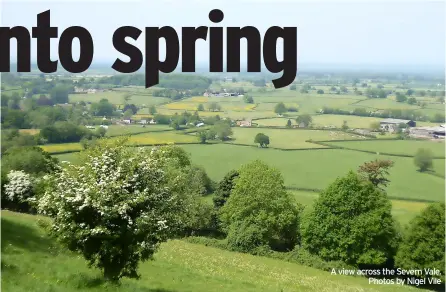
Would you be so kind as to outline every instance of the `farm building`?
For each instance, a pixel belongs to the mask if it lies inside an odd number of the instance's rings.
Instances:
[[[241,127],[251,127],[252,125],[252,124],[251,120],[246,120],[242,121],[237,121],[237,125]]]
[[[132,122],[132,120],[130,119],[126,119],[122,120],[122,123],[127,124],[131,124]]]
[[[419,127],[411,128],[409,132],[410,136],[416,138],[434,138],[445,137],[445,131],[446,129],[444,127],[440,126],[441,127]]]
[[[416,126],[416,122],[411,120],[407,120],[399,119],[388,118],[380,121],[380,127],[381,129],[389,132],[393,132],[397,130],[400,125],[403,124],[407,125],[409,127],[414,127]]]
[[[197,127],[201,127],[205,125],[202,121],[201,123],[199,123],[195,126]]]

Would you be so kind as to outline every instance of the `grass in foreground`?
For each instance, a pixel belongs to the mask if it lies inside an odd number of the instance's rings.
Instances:
[[[121,291],[152,292],[191,291],[226,291],[230,292],[247,291],[384,291],[419,291],[412,287],[388,285],[376,285],[368,284],[368,280],[360,277],[339,276],[307,267],[278,260],[231,252],[175,240],[164,243],[155,255],[155,260],[140,265],[141,280],[124,279],[120,286],[113,286],[103,282],[99,270],[89,269],[83,258],[58,246],[37,227],[37,216],[2,211],[2,291],[14,292],[23,291],[61,291],[65,292],[78,291]]]

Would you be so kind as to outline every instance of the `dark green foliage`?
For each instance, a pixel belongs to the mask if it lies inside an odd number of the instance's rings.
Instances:
[[[367,97],[372,98],[386,98],[388,93],[385,90],[376,88],[367,88],[366,93],[365,93]]]
[[[415,164],[421,172],[426,171],[434,166],[433,165],[433,156],[432,152],[428,149],[420,148],[415,154],[414,158],[414,162]]]
[[[190,179],[190,183],[192,184],[196,184],[198,186],[198,190],[197,190],[200,195],[206,195],[210,194],[214,191],[215,187],[215,182],[210,179],[203,167],[197,166],[191,166],[189,171],[191,175]]]
[[[281,115],[286,112],[287,112],[287,109],[284,103],[282,102],[281,102],[277,104],[276,105],[274,109],[274,112],[277,114]]]
[[[278,170],[270,167],[260,161],[255,161],[244,166],[240,169],[239,176],[235,181],[235,185],[226,203],[221,209],[221,214],[220,219],[224,229],[227,233],[227,237],[228,243],[231,249],[245,252],[250,252],[262,246],[268,247],[274,250],[291,250],[298,241],[299,209],[293,199],[286,191],[282,176]]]
[[[324,94],[324,90],[320,89],[318,91],[317,89],[317,94]]]
[[[350,172],[345,177],[339,178],[320,194],[311,211],[305,219],[302,231],[303,247],[327,261],[342,261],[352,265],[381,265],[394,258],[400,237],[391,214],[391,203],[385,194],[377,189],[372,183],[362,180],[355,172]]]
[[[262,133],[259,133],[255,136],[254,143],[258,143],[262,148],[267,147],[270,143],[269,137],[266,135]]]
[[[407,99],[406,95],[402,94],[399,92],[397,92],[396,95],[396,101],[399,102],[403,102],[407,101]]]
[[[297,89],[296,84],[292,84],[289,88],[291,90],[296,90]]]
[[[221,208],[226,202],[230,195],[232,190],[234,187],[236,178],[238,178],[239,174],[240,173],[236,170],[231,170],[233,171],[228,172],[224,177],[218,184],[216,188],[216,190],[214,194],[213,201],[214,207],[217,209]]]
[[[205,144],[207,139],[207,131],[203,130],[202,130],[198,132],[197,135],[199,139],[200,143]]]
[[[415,97],[410,97],[409,99],[408,97],[407,103],[412,105],[417,103],[417,101]]]
[[[244,95],[244,98],[243,98],[246,103],[253,104],[254,102],[254,100],[252,96],[248,95]]]
[[[54,158],[44,151],[39,147],[34,147],[14,147],[10,149],[5,152],[2,158],[2,172],[8,172],[11,170],[21,170],[29,174],[38,175],[55,171],[58,160]]]
[[[106,99],[102,99],[97,103],[93,103],[91,106],[91,113],[92,111],[93,115],[100,116],[109,116],[113,115],[114,111],[116,110],[115,106]]]
[[[312,118],[311,116],[307,114],[305,114],[298,116],[296,119],[296,123],[300,126],[308,127],[312,122]]]
[[[1,151],[2,155],[7,149],[14,147],[28,146],[32,146],[37,145],[38,136],[33,136],[29,134],[23,133],[24,134],[19,133],[17,129],[12,129],[10,130],[2,130],[1,137]]]
[[[68,103],[68,94],[69,94],[71,90],[69,87],[62,85],[58,85],[52,89],[50,93],[50,98],[53,103],[58,104]]]
[[[415,269],[431,269],[435,268],[441,271],[441,275],[440,279],[444,282],[445,266],[445,203],[433,203],[423,210],[421,214],[415,217],[410,223],[406,232],[403,237],[403,240],[399,248],[395,261],[397,267],[408,270]]]
[[[126,104],[123,109],[122,111],[125,112],[128,110],[131,110],[132,114],[136,114],[138,110],[139,109],[135,106],[137,105],[131,104]]]
[[[157,112],[156,107],[153,105],[149,107],[149,112],[151,115],[155,115]]]
[[[203,104],[199,104],[197,107],[197,111],[204,111],[204,107]]]
[[[52,126],[48,126],[44,128],[40,131],[40,137],[44,139],[49,143],[58,143],[79,142],[83,138],[90,139],[97,134],[84,127],[75,125],[75,124],[67,122],[57,122]]]
[[[287,121],[286,127],[290,128],[292,124],[291,120],[289,118]]]

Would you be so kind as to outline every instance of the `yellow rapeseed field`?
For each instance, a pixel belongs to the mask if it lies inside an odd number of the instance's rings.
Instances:
[[[56,153],[68,151],[78,151],[82,150],[82,146],[78,143],[63,143],[61,144],[50,144],[39,146],[45,151],[51,153]]]
[[[128,144],[137,145],[165,144],[174,143],[193,143],[197,142],[197,138],[191,135],[187,135],[179,134],[172,132],[153,132],[144,134],[134,135],[129,138]]]

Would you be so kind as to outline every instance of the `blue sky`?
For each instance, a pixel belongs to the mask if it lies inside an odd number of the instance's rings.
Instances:
[[[328,2],[314,1],[199,1],[181,0],[161,1],[106,1],[94,2],[80,1],[72,2],[2,1],[2,26],[11,26],[20,25],[30,28],[36,24],[36,15],[51,8],[51,25],[59,27],[59,36],[64,28],[78,24],[88,29],[93,36],[95,53],[93,61],[112,63],[117,57],[126,58],[115,50],[112,44],[112,34],[118,27],[126,25],[134,26],[142,30],[149,26],[173,26],[180,35],[182,26],[256,26],[263,33],[269,26],[296,26],[298,31],[298,62],[303,63],[329,64],[416,65],[445,67],[445,3],[425,1],[397,2],[371,1],[332,1]],[[208,43],[204,41],[197,41],[196,62],[206,62],[208,58]],[[219,7],[225,14],[225,19],[219,24],[214,24],[208,20],[208,11]],[[57,40],[53,40],[52,45],[53,59],[57,58]],[[144,46],[144,33],[136,43],[143,52]],[[36,46],[33,42],[32,57],[35,61]],[[246,58],[242,42],[242,63]],[[13,43],[11,54],[15,57],[15,41]],[[77,53],[77,44],[73,48]]]

